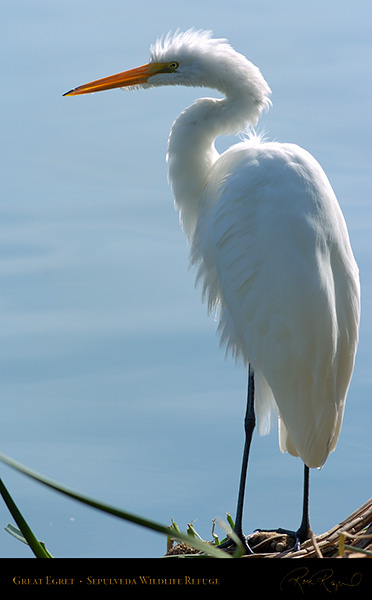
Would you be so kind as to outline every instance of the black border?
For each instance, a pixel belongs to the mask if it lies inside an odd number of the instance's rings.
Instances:
[[[0,583],[2,593],[7,592],[11,598],[26,597],[35,592],[40,596],[58,593],[64,597],[74,593],[85,593],[89,596],[109,597],[118,594],[126,597],[151,596],[157,594],[167,597],[170,593],[175,598],[201,592],[212,598],[230,592],[266,598],[268,594],[276,594],[272,597],[301,598],[315,594],[319,597],[352,597],[363,593],[370,594],[372,579],[372,563],[367,559],[268,559],[252,557],[237,559],[185,558],[131,559],[0,559]]]

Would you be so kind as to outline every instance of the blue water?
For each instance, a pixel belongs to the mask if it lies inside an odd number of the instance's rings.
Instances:
[[[0,451],[41,473],[83,493],[167,525],[173,518],[183,530],[191,520],[204,538],[211,539],[212,519],[234,513],[242,447],[246,373],[219,349],[213,318],[208,318],[187,263],[187,250],[167,183],[165,157],[167,137],[172,121],[200,90],[167,88],[135,93],[116,91],[78,98],[62,98],[62,94],[78,84],[147,62],[149,44],[172,28],[205,27],[226,38],[261,68],[273,91],[273,108],[259,124],[269,138],[299,143],[314,154],[326,170],[346,216],[355,253],[361,270],[363,310],[359,351],[339,444],[322,471],[312,473],[311,518],[315,532],[327,530],[370,497],[371,349],[371,223],[370,117],[371,95],[371,7],[363,1],[328,3],[316,0],[309,5],[293,1],[254,3],[233,0],[202,5],[194,0],[181,7],[171,2],[138,2],[128,10],[124,3],[74,0],[57,4],[20,1],[2,6],[1,182],[0,279]],[[154,557],[165,553],[165,538],[103,515],[60,496],[2,465],[0,474],[36,534],[56,557]],[[256,527],[297,527],[300,517],[302,466],[300,461],[279,452],[275,429],[269,437],[255,438],[250,467],[245,519],[247,533]],[[30,557],[28,548],[0,530],[0,557]],[[12,520],[4,504],[0,503],[0,529]],[[232,140],[218,140],[221,150]]]

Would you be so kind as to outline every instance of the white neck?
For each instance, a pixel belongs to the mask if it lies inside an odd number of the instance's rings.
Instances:
[[[241,132],[248,125],[255,125],[263,106],[250,94],[240,94],[236,97],[219,99],[203,98],[198,100],[182,112],[173,124],[169,139],[168,150],[169,177],[175,199],[175,203],[180,215],[180,220],[189,242],[193,235],[199,214],[199,201],[204,188],[207,182],[211,167],[219,156],[214,144],[215,139],[220,135],[224,135]]]

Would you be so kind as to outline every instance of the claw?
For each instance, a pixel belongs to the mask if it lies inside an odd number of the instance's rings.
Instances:
[[[242,545],[244,550],[243,554],[253,554],[253,551],[250,546],[248,542],[248,537],[241,533],[239,534],[233,531],[231,536],[224,542],[219,545],[218,548],[232,553],[239,547]],[[237,538],[236,540],[233,538]]]

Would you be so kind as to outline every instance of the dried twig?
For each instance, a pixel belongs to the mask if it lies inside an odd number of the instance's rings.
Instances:
[[[311,538],[302,545],[300,550],[287,549],[282,552],[266,552],[262,554],[247,555],[245,558],[324,558],[328,558],[334,556],[345,556],[345,548],[349,553],[351,547],[356,553],[360,550],[368,550],[363,556],[370,556],[370,552],[372,548],[367,547],[372,544],[372,498],[371,498],[340,523],[324,533],[316,536],[311,532]],[[365,529],[365,533],[360,533]]]

